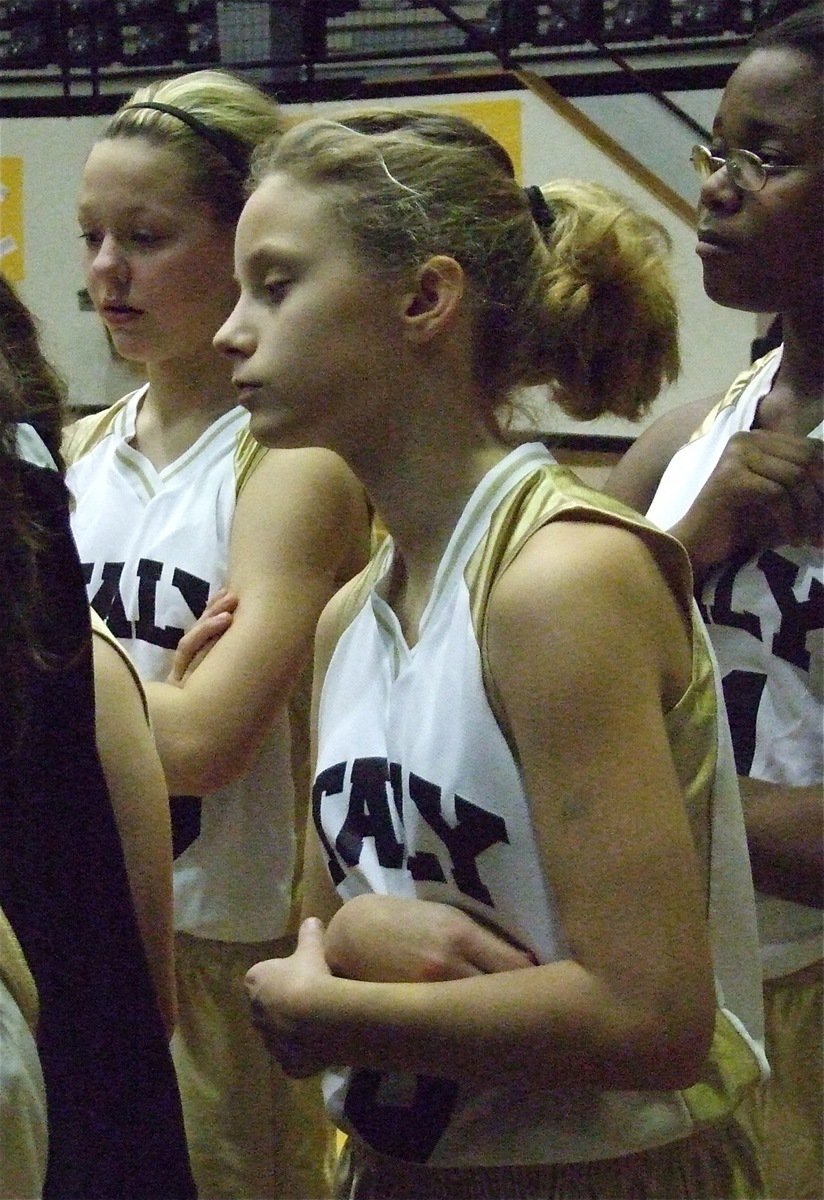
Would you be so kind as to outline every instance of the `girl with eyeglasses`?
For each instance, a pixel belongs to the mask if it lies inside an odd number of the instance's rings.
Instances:
[[[697,245],[707,294],[721,305],[779,315],[784,343],[737,376],[725,396],[690,404],[661,418],[639,439],[612,475],[607,489],[677,535],[690,553],[705,616],[723,674],[758,900],[771,1080],[760,1096],[741,1107],[763,1150],[770,1197],[819,1198],[822,1179],[822,880],[824,876],[821,791],[824,774],[824,591],[822,564],[822,399],[824,392],[824,123],[822,119],[822,4],[807,6],[757,35],[726,86],[714,125],[712,148],[696,148],[692,159],[702,179]]]
[[[502,147],[468,123],[433,113],[394,113],[301,123],[259,155],[236,239],[237,306],[217,335],[256,437],[273,446],[320,444],[338,451],[363,481],[391,535],[368,568],[326,607],[316,638],[314,778],[303,925],[294,955],[260,963],[246,976],[254,1017],[276,1059],[298,1077],[324,1069],[328,1111],[349,1134],[336,1185],[340,1197],[640,1197],[759,1196],[758,1172],[731,1116],[739,1091],[759,1079],[760,986],[753,898],[737,789],[716,788],[725,732],[701,626],[692,611],[688,562],[678,542],[583,486],[537,442],[512,447],[500,422],[520,386],[543,383],[577,417],[642,410],[674,363],[674,306],[659,229],[601,190],[564,181],[522,191]],[[726,990],[731,946],[750,963],[750,985]]]

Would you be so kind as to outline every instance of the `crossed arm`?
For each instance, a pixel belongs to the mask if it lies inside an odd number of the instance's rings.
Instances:
[[[310,833],[306,912],[297,951],[291,958],[258,964],[246,977],[255,1018],[272,1051],[292,1074],[308,1074],[333,1063],[498,1082],[538,1075],[556,1086],[589,1084],[606,1088],[672,1088],[692,1083],[708,1048],[714,1017],[714,992],[699,868],[664,727],[663,712],[680,698],[689,677],[689,649],[681,613],[643,545],[629,533],[595,526],[556,524],[533,537],[497,586],[488,618],[491,667],[516,741],[536,828],[570,948],[567,959],[539,964],[459,913],[450,925],[437,905],[379,897],[359,898],[341,907],[325,871],[317,838]],[[318,634],[321,660],[326,626],[334,624],[334,610]]]
[[[199,794],[212,791],[242,774],[254,757],[277,711],[286,703],[311,654],[312,639],[319,614],[337,587],[367,561],[370,523],[362,489],[339,457],[323,449],[268,451],[239,496],[232,529],[229,568],[231,600],[208,609],[206,622],[194,636],[203,642],[203,631],[222,634],[187,669],[179,667],[177,681],[147,685],[153,728],[171,794]]]
[[[772,430],[756,429],[736,433],[730,438],[714,470],[684,516],[670,530],[687,548],[698,583],[710,569],[738,556],[745,557],[782,544],[822,544],[824,509],[824,463],[821,440]],[[643,513],[648,510],[665,470],[675,453],[683,446],[713,406],[714,400],[708,400],[682,406],[661,418],[639,437],[611,472],[604,491]]]
[[[701,492],[680,521],[669,530],[686,546],[698,582],[715,566],[737,556],[745,557],[782,544],[808,544],[821,546],[824,527],[824,477],[821,440],[768,430],[751,430],[733,435]],[[824,905],[824,810],[820,786],[797,787],[740,777],[740,781],[753,875],[760,892],[820,908]],[[635,443],[610,475],[605,491],[642,512],[647,510],[669,461],[709,411],[712,401],[705,401],[675,410],[652,425]]]

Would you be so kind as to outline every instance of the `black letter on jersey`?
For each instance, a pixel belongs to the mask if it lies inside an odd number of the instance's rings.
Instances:
[[[755,752],[758,710],[767,679],[766,675],[749,671],[733,670],[723,678],[723,694],[733,742],[736,771],[739,776],[749,776]]]
[[[346,763],[338,763],[319,773],[314,781],[312,791],[312,809],[314,825],[321,843],[326,851],[328,868],[333,884],[337,886],[343,880],[345,873],[325,833],[322,822],[322,802],[325,795],[337,795],[342,792],[345,775]]]
[[[200,617],[204,610],[208,601],[209,587],[208,582],[180,568],[175,568],[172,579],[172,584],[181,594],[196,619]]]
[[[354,866],[359,862],[365,837],[374,838],[377,857],[381,867],[396,868],[403,864],[404,848],[395,836],[386,786],[390,783],[389,765],[385,759],[374,757],[353,760],[349,793],[349,809],[335,843],[339,855],[347,865]]]
[[[378,1152],[414,1162],[426,1162],[447,1127],[458,1096],[458,1083],[448,1078],[427,1076],[401,1077],[411,1085],[410,1102],[405,1104],[391,1098],[393,1078],[372,1070],[358,1070],[352,1074],[343,1110],[362,1138]]]
[[[818,579],[812,579],[808,598],[802,602],[796,598],[793,587],[798,574],[798,566],[773,551],[766,551],[757,562],[764,574],[781,613],[781,623],[773,639],[772,649],[774,654],[807,673],[810,667],[810,654],[806,647],[806,638],[809,631],[824,627],[824,588]]]
[[[170,808],[173,858],[177,859],[201,834],[202,798],[193,796],[170,796]]]
[[[708,610],[708,619],[713,623],[743,630],[760,641],[762,637],[760,622],[756,614],[749,612],[735,612],[732,607],[732,596],[735,579],[743,563],[737,559],[722,572],[717,582],[713,599]]]
[[[103,563],[101,585],[90,602],[115,638],[130,638],[132,634],[131,624],[127,618],[120,591],[120,582],[124,565],[123,563]],[[93,570],[93,563],[84,563],[82,566],[84,579],[88,588]]]
[[[444,820],[441,803],[441,792],[438,787],[411,773],[409,779],[410,796],[423,817],[443,842],[451,857],[453,879],[462,893],[492,907],[492,898],[477,869],[476,859],[493,844],[508,844],[509,840],[504,820],[457,795],[455,795],[455,808],[458,824],[453,828]]]
[[[184,629],[175,627],[158,628],[156,621],[156,597],[157,585],[162,573],[163,564],[155,560],[141,558],[138,563],[137,572],[139,581],[138,592],[138,616],[135,626],[135,636],[143,641],[169,649],[173,649],[183,635]]]

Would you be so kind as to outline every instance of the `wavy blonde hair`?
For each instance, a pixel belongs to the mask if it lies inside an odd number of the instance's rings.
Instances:
[[[278,103],[255,86],[224,71],[210,69],[192,72],[138,89],[110,120],[102,135],[103,139],[139,136],[178,155],[189,177],[192,193],[209,204],[218,219],[232,225],[236,223],[245,199],[244,185],[251,154],[258,144],[279,134],[288,125]],[[147,102],[157,102],[184,110],[211,130],[230,147],[233,159],[241,161],[240,168],[202,135],[172,114],[148,108],[132,107]]]
[[[664,227],[608,188],[570,180],[557,180],[541,189],[553,220],[540,232],[505,149],[471,122],[441,113],[395,110],[301,122],[275,141],[263,144],[252,157],[251,189],[270,173],[281,170],[308,186],[328,189],[329,214],[372,268],[388,273],[414,270],[436,253],[455,257],[467,275],[474,307],[474,367],[477,384],[495,409],[525,386],[548,385],[556,401],[571,415],[585,420],[606,412],[633,419],[642,416],[666,380],[675,379],[679,368],[677,307],[668,268],[669,238]]]

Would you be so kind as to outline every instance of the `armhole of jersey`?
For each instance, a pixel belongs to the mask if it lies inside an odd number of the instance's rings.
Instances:
[[[249,479],[268,451],[268,449],[256,440],[247,427],[238,435],[235,457],[236,498],[239,498]]]
[[[540,499],[555,478],[570,479],[570,473],[563,468],[555,468],[542,479],[542,485],[525,491],[526,503],[519,513],[517,504],[505,506],[492,523],[507,530],[504,551],[496,555],[487,551],[490,542],[497,541],[491,525],[489,536],[474,553],[466,568],[466,581],[469,592],[471,618],[480,652],[483,683],[489,705],[516,762],[520,760],[503,701],[495,683],[489,660],[487,614],[490,600],[496,584],[531,536],[551,522],[559,520],[595,522],[627,529],[639,537],[651,554],[684,616],[687,635],[694,644],[693,577],[687,552],[675,538],[651,525],[636,513],[588,488],[574,478],[570,495],[553,508],[546,508]],[[598,501],[609,506],[599,508]]]
[[[93,608],[90,610],[92,634],[113,647],[129,671],[133,679],[140,698],[147,724],[150,724],[150,718],[147,698],[143,684],[132,660]]]
[[[335,620],[333,632],[333,646],[330,660],[339,641],[366,603],[375,581],[383,571],[386,557],[391,551],[391,542],[384,530],[382,538],[373,556],[364,568],[343,586],[336,595],[338,610],[335,614]],[[373,544],[376,537],[373,531]]]

